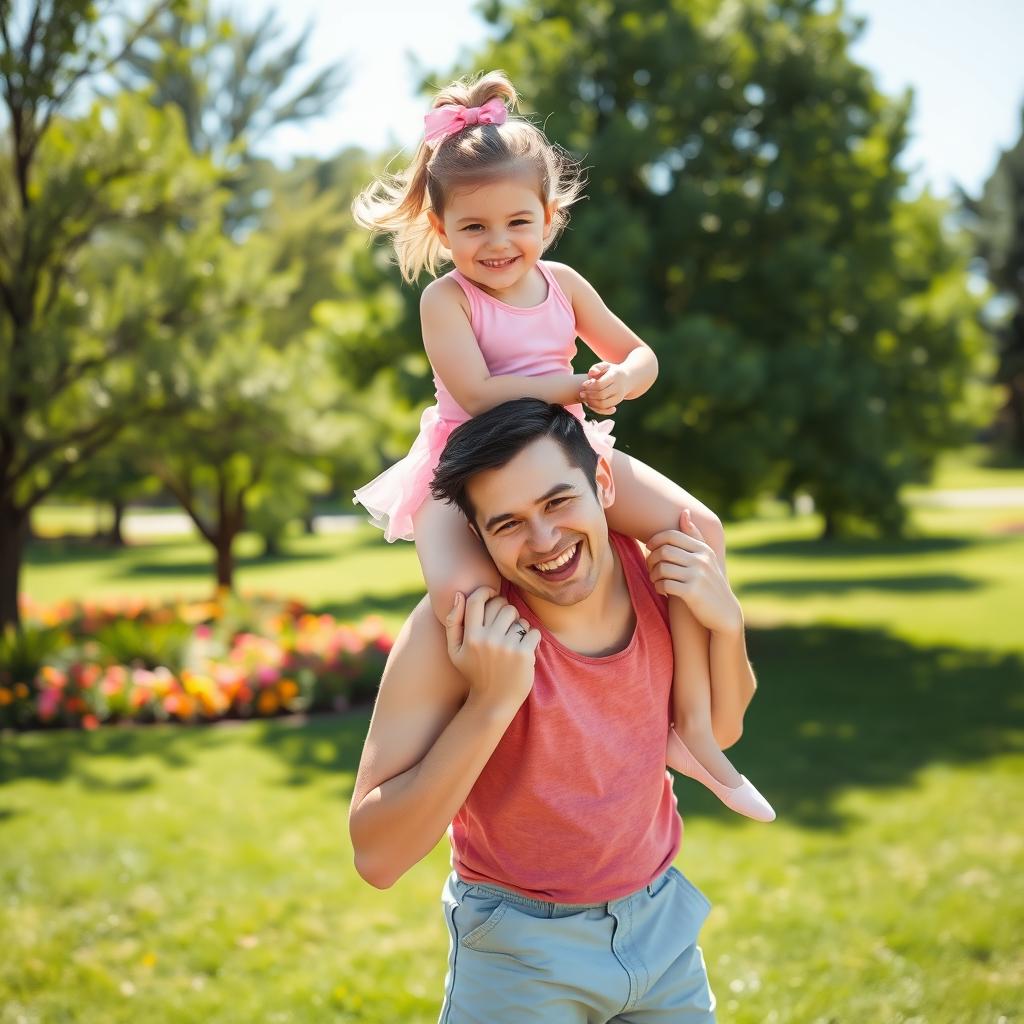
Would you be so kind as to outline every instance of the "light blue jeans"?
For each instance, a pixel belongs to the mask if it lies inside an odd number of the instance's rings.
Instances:
[[[715,1003],[697,937],[711,906],[706,897],[673,866],[648,885],[622,898],[599,904],[561,904],[527,898],[503,887],[466,882],[452,871],[441,896],[450,938],[445,993],[438,1024],[562,1024],[715,1024]]]

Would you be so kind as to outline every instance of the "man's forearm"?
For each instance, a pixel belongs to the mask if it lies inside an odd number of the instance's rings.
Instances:
[[[349,825],[357,868],[362,877],[379,888],[387,888],[433,849],[462,805],[515,714],[515,709],[497,709],[475,702],[470,698],[452,719],[419,763],[370,791],[350,812]]]
[[[723,632],[711,632],[710,648],[711,704],[712,729],[715,735],[725,737],[731,742],[735,742],[741,736],[744,715],[756,689],[756,681],[746,650],[744,629],[742,624],[738,630]]]

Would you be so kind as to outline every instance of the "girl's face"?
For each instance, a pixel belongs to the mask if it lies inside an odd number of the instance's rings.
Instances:
[[[451,253],[456,269],[488,291],[503,292],[512,288],[527,276],[541,255],[552,226],[552,208],[542,203],[534,184],[526,176],[503,179],[451,194],[441,219],[432,210],[428,214],[431,224]]]

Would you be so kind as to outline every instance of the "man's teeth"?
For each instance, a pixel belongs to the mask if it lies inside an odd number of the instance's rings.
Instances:
[[[536,564],[534,568],[547,572],[553,571],[570,561],[576,550],[578,542],[568,549],[558,558],[549,562]]]

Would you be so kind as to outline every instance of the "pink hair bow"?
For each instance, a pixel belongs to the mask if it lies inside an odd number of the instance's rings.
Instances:
[[[478,107],[466,107],[455,104],[446,104],[429,112],[424,118],[425,126],[425,141],[429,148],[434,148],[450,135],[455,134],[470,126],[478,124],[490,124],[499,125],[507,121],[508,113],[506,105],[500,98],[495,97]]]

